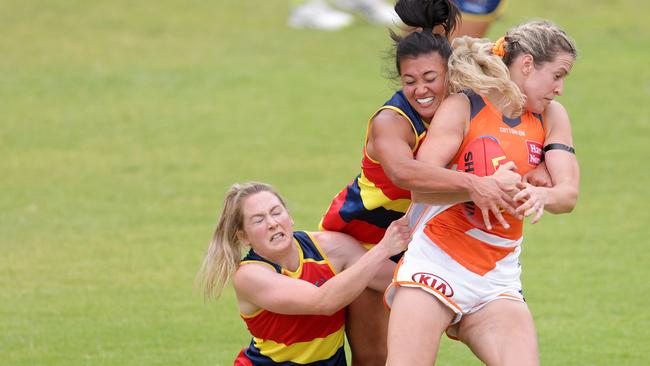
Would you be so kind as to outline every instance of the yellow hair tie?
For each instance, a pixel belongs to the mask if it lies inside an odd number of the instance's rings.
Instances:
[[[491,50],[491,53],[502,58],[505,56],[506,52],[505,48],[506,44],[505,39],[504,37],[500,37],[494,44],[494,45]]]

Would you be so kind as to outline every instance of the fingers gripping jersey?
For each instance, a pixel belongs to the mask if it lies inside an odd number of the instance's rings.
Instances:
[[[396,186],[387,176],[380,163],[369,156],[366,150],[369,129],[373,118],[381,111],[385,109],[393,110],[403,116],[405,122],[410,124],[416,138],[416,143],[412,150],[414,157],[422,142],[428,127],[408,102],[402,91],[399,91],[376,112],[370,118],[364,146],[361,173],[344,189],[335,197],[328,210],[321,221],[321,229],[346,233],[352,236],[364,244],[377,244],[381,239],[390,223],[402,217],[410,205],[410,192]]]
[[[252,314],[241,314],[253,338],[248,348],[242,351],[235,361],[235,365],[287,366],[300,365],[323,366],[345,366],[346,362],[343,345],[344,337],[345,310],[341,309],[331,316],[311,315],[293,315],[279,314],[262,309]],[[251,263],[263,263],[272,267],[278,273],[320,286],[335,275],[334,269],[314,239],[306,232],[294,232],[294,239],[299,248],[300,266],[294,273],[260,256],[251,250],[239,265]]]

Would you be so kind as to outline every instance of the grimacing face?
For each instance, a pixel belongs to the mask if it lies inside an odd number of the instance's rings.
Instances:
[[[286,208],[274,193],[263,191],[254,194],[246,198],[242,203],[243,230],[239,231],[239,236],[242,242],[251,246],[255,252],[267,258],[274,258],[275,254],[282,253],[288,249],[293,244],[293,220]]]
[[[535,113],[542,113],[556,96],[562,95],[564,86],[564,80],[570,72],[575,61],[573,55],[563,52],[556,56],[554,60],[532,67],[531,71],[523,81],[522,90],[526,96],[525,109]]]
[[[440,105],[442,101],[447,95],[447,87],[446,76],[447,70],[446,61],[436,52],[432,52],[427,54],[423,54],[416,57],[405,57],[400,60],[400,78],[403,92],[410,104],[425,122],[430,122],[437,109]]]

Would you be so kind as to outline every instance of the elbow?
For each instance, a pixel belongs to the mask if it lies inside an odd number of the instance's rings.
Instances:
[[[548,210],[552,213],[555,214],[562,214],[571,213],[575,207],[575,205],[563,204],[565,205],[559,205]]]
[[[341,304],[333,299],[335,298],[324,293],[324,292],[318,296],[314,300],[311,309],[310,314],[315,315],[331,316],[347,304]],[[318,289],[323,289],[322,287]]]
[[[413,185],[413,176],[407,173],[402,170],[396,170],[394,171],[385,171],[386,174],[390,181],[398,187],[407,190],[411,190]]]
[[[560,214],[571,213],[575,208],[577,204],[578,194],[578,189],[568,192],[567,194],[561,202],[560,202],[551,209],[548,210],[554,214]]]
[[[577,204],[578,197],[579,193],[578,189],[574,189],[569,192],[566,200],[564,209],[565,209],[564,213],[568,213],[572,212]]]
[[[331,302],[326,301],[322,301],[318,305],[314,307],[314,310],[313,315],[315,315],[330,316],[334,314],[342,308],[342,306],[338,306],[338,304],[335,304]]]
[[[572,199],[564,205],[563,209],[561,213],[570,213],[574,210],[577,203],[577,195],[576,197]]]

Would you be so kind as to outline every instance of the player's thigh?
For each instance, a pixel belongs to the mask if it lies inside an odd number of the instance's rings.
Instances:
[[[346,332],[352,355],[352,365],[367,366],[384,365],[386,361],[387,348],[386,342],[388,323],[388,312],[383,303],[383,293],[369,289],[366,289],[355,301],[348,306],[347,311]]]
[[[532,316],[526,304],[519,301],[501,299],[491,302],[477,312],[464,316],[459,325],[459,337],[486,365],[515,365],[522,366],[539,364],[536,332]]]
[[[432,295],[418,288],[398,287],[396,291],[391,310],[388,331],[388,356],[387,365],[393,366],[400,365],[406,365],[410,366],[421,365],[429,366],[434,364],[441,336],[452,320],[455,314]]]

